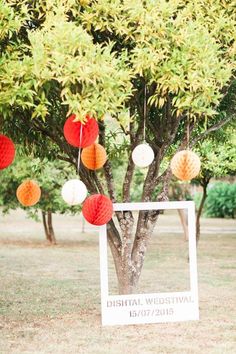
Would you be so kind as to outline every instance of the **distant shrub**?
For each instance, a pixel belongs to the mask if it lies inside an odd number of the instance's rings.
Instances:
[[[228,218],[235,218],[236,214],[236,184],[225,183],[223,182],[217,182],[212,188],[208,189],[208,194],[205,205],[204,212],[205,216],[211,217]]]

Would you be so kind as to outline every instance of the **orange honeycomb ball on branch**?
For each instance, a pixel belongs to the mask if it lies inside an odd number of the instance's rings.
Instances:
[[[199,174],[200,170],[201,163],[199,158],[197,154],[192,151],[187,150],[183,150],[175,154],[171,161],[171,168],[172,172],[175,176],[181,180],[186,181],[190,180],[197,176]]]
[[[16,193],[18,201],[24,206],[32,206],[36,204],[39,200],[41,196],[41,190],[37,183],[35,181],[31,180],[26,180],[28,181],[24,181],[17,189],[17,191]]]
[[[96,170],[102,167],[105,163],[107,159],[106,151],[105,150],[103,146],[97,143],[95,143],[83,149],[81,156],[81,159],[85,167],[92,170]]]

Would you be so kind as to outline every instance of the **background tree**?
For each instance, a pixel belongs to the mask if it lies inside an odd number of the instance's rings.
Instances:
[[[200,235],[200,219],[207,197],[207,191],[209,183],[212,178],[220,178],[236,174],[236,163],[235,159],[236,153],[236,140],[233,134],[231,129],[227,129],[225,132],[221,133],[221,136],[217,137],[220,139],[207,139],[202,142],[198,144],[198,152],[201,159],[201,171],[198,177],[192,182],[198,184],[202,187],[203,192],[201,198],[196,217],[197,242],[199,241]]]
[[[0,204],[3,214],[20,207],[25,210],[28,216],[38,221],[40,220],[39,212],[41,213],[46,239],[51,244],[56,244],[56,238],[53,226],[52,217],[53,213],[60,213],[58,214],[70,213],[74,214],[79,212],[81,208],[76,206],[70,207],[65,203],[61,196],[61,189],[66,180],[70,178],[76,178],[75,170],[70,167],[67,163],[60,161],[51,162],[46,159],[32,158],[32,156],[20,156],[18,155],[14,163],[6,169],[1,172],[0,177]],[[32,207],[23,207],[16,198],[16,191],[19,185],[26,179],[32,179],[38,182],[41,189],[41,197],[39,202]]]
[[[16,2],[8,0],[1,3],[2,23],[1,28],[0,109],[4,131],[10,132],[15,141],[25,142],[27,149],[34,149],[36,155],[45,155],[52,159],[56,156],[77,166],[77,151],[65,142],[62,132],[63,124],[67,115],[73,112],[82,121],[87,113],[94,115],[100,122],[100,143],[109,150],[109,158],[102,171],[97,174],[81,167],[79,174],[91,193],[108,193],[113,202],[131,200],[131,189],[135,168],[131,156],[132,149],[143,140],[146,126],[146,139],[155,152],[155,159],[145,173],[141,198],[143,202],[167,199],[171,172],[162,161],[187,145],[186,127],[189,126],[190,137],[193,143],[222,126],[234,117],[235,111],[226,116],[217,113],[217,107],[230,88],[235,68],[236,45],[235,40],[236,23],[234,3],[230,1],[197,0],[192,3],[180,0],[162,1],[99,0],[90,1],[62,0],[33,2],[22,0]],[[108,226],[108,240],[114,260],[121,294],[135,291],[140,275],[149,239],[158,218],[158,211],[140,211],[138,218],[137,229],[134,231],[134,217],[130,211],[115,213],[120,229],[116,227],[113,219]],[[119,200],[116,188],[120,181],[114,180],[113,167],[118,165],[112,159],[109,147],[114,145],[115,138],[109,127],[106,111],[117,121],[125,137],[121,145],[126,146],[126,165],[123,180],[122,192]]]

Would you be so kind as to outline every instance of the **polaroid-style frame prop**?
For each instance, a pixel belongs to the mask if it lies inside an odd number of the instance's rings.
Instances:
[[[158,202],[136,203],[119,203],[113,204],[114,211],[128,211],[151,210],[171,210],[184,209],[187,211],[188,219],[189,241],[189,259],[190,281],[190,291],[178,292],[169,292],[142,294],[118,295],[109,295],[108,272],[107,237],[107,225],[100,226],[99,245],[100,243],[100,271],[101,293],[102,325],[122,325],[148,323],[175,322],[180,321],[195,320],[199,320],[198,290],[197,271],[196,248],[195,210],[194,201],[177,201],[175,202]]]

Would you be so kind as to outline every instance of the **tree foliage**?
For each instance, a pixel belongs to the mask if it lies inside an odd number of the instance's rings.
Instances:
[[[234,133],[230,127],[225,132],[221,132],[221,136],[217,140],[213,137],[214,138],[209,138],[199,143],[197,147],[197,151],[201,158],[201,171],[198,177],[193,182],[202,184],[204,180],[209,180],[214,177],[215,178],[219,178],[236,174],[236,162],[235,158],[236,154],[236,139]]]
[[[59,86],[62,103],[68,106],[68,112],[76,113],[81,120],[89,112],[101,118],[106,111],[116,115],[123,109],[131,96],[136,92],[137,78],[145,78],[150,90],[149,103],[160,108],[164,106],[171,94],[173,109],[178,115],[184,112],[193,116],[212,115],[222,96],[221,89],[230,81],[235,65],[235,7],[232,1],[211,1],[211,0],[188,2],[180,0],[166,1],[117,1],[103,0],[82,2],[61,0],[29,2],[24,0],[16,1],[9,0],[1,3],[2,22],[0,35],[1,41],[5,45],[1,60],[1,106],[3,114],[13,103],[32,110],[32,116],[46,118],[50,104],[47,95],[51,85]]]

